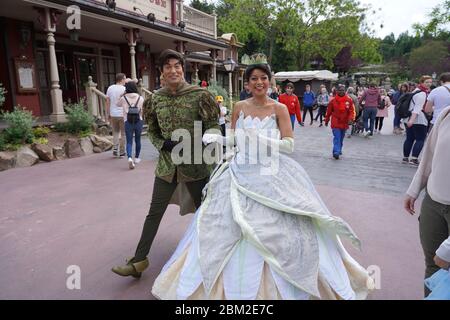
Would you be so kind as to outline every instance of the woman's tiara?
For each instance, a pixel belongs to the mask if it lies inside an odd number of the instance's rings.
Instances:
[[[249,57],[246,53],[241,59],[241,63],[247,65],[264,64],[268,64],[266,55],[265,55],[261,53],[256,53],[252,55]]]

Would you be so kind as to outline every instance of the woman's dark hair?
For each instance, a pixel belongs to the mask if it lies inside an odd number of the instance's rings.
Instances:
[[[184,58],[184,56],[180,53],[176,51],[170,49],[166,49],[160,54],[158,62],[158,66],[162,71],[164,66],[170,59],[174,59],[178,60],[184,70],[185,63]]]
[[[125,84],[125,93],[138,93],[138,91],[136,83],[134,81],[130,81],[126,83]]]
[[[272,77],[271,71],[269,65],[265,64],[254,64],[256,65],[252,65],[248,66],[245,72],[244,77],[244,81],[249,82],[250,78],[251,75],[254,70],[259,70],[265,72],[268,77],[269,81],[271,81]]]
[[[408,92],[409,90],[409,84],[407,83],[402,83],[400,88],[400,92],[401,91],[403,87],[405,90],[405,92]]]

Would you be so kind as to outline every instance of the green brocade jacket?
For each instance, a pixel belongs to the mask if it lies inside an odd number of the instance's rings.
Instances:
[[[213,166],[205,164],[202,157],[200,164],[194,164],[194,142],[201,146],[202,152],[204,147],[201,141],[203,133],[207,130],[213,128],[220,129],[218,122],[219,110],[211,93],[205,89],[182,82],[178,87],[176,93],[171,92],[168,88],[163,88],[157,91],[149,98],[144,103],[144,114],[145,120],[148,126],[148,134],[152,143],[160,152],[155,174],[158,177],[168,182],[172,182],[176,173],[176,182],[186,182],[200,180],[209,177]],[[175,165],[172,160],[170,152],[161,149],[165,140],[172,139],[172,133],[177,129],[184,129],[189,131],[191,139],[191,162]],[[201,130],[194,131],[194,121],[201,121]]]

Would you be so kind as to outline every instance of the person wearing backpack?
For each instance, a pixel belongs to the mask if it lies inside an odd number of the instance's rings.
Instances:
[[[425,107],[425,113],[433,113],[433,117],[430,126],[430,131],[443,109],[450,105],[450,72],[445,72],[440,77],[440,81],[442,86],[438,87],[431,91],[430,95],[428,96],[427,103]]]
[[[365,130],[364,137],[373,136],[374,131],[374,127],[377,114],[377,111],[381,101],[381,96],[378,88],[375,83],[371,83],[368,88],[363,94],[360,99],[360,104],[364,106],[363,112],[364,130]]]
[[[428,130],[428,121],[424,109],[423,111],[432,83],[432,78],[429,76],[422,76],[418,86],[412,93],[409,107],[410,117],[403,119],[406,126],[406,139],[404,143],[403,150],[404,155],[402,163],[418,166],[419,162],[418,158],[423,148]],[[403,110],[399,108],[399,115],[403,117]],[[409,158],[411,154],[411,159]]]
[[[141,138],[143,123],[143,118],[142,114],[144,98],[139,95],[136,83],[134,81],[130,81],[125,84],[125,93],[119,101],[119,105],[123,107],[123,117],[125,122],[126,144],[126,148],[129,168],[134,169],[136,164],[140,164]],[[135,140],[135,154],[134,161],[132,156],[133,136]]]
[[[405,94],[408,94],[409,87],[408,83],[402,83],[398,92],[395,93],[393,99],[392,103],[395,105],[394,111],[394,115],[393,126],[394,126],[393,133],[399,135],[397,134],[402,134],[403,130],[404,130],[401,126],[401,117],[400,117],[398,112],[400,100]],[[408,108],[409,110],[409,106],[408,104]]]
[[[323,127],[323,120],[326,115],[328,105],[330,101],[330,97],[328,92],[325,86],[324,85],[321,89],[320,94],[318,94],[317,99],[317,103],[319,107],[316,117],[314,120],[317,121],[320,116],[320,123],[319,127]]]
[[[390,98],[388,97],[385,89],[381,89],[380,91],[381,95],[380,106],[379,104],[375,123],[375,133],[379,133],[380,134],[383,127],[384,118],[388,117],[389,108],[392,104]]]

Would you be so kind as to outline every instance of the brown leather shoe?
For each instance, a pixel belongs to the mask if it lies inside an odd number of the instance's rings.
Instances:
[[[132,259],[128,260],[126,265],[122,266],[117,266],[112,268],[112,271],[117,274],[124,277],[129,276],[131,276],[135,278],[140,278],[143,271],[149,266],[149,262],[147,258],[144,260],[138,262],[134,262],[134,258],[130,258]]]

